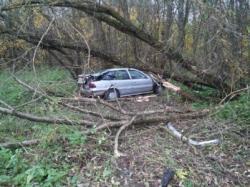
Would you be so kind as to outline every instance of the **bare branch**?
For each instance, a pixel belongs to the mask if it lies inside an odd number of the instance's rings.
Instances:
[[[212,140],[199,142],[195,141],[184,136],[180,133],[173,127],[171,122],[170,121],[167,125],[167,127],[163,126],[161,126],[161,128],[172,134],[174,136],[180,139],[184,142],[186,142],[192,145],[199,146],[204,146],[212,144],[216,144],[221,143],[221,140],[219,139]]]
[[[24,103],[20,105],[14,107],[13,109],[19,108],[32,103],[38,101],[36,100],[40,100],[43,96],[41,94],[41,96],[37,98],[30,101]]]
[[[74,120],[62,119],[54,118],[50,118],[35,116],[34,115],[21,112],[17,111],[12,109],[12,110],[0,107],[0,112],[5,114],[9,114],[20,118],[29,120],[39,122],[47,123],[58,124],[75,125],[81,125],[94,126],[96,123],[84,120],[77,120],[79,121]]]
[[[9,105],[0,99],[0,103],[4,105],[11,110],[13,110],[13,108]]]
[[[38,48],[43,40],[43,39],[48,32],[51,26],[55,19],[56,18],[53,18],[49,25],[47,29],[40,39],[40,40],[37,45],[35,49],[32,61],[33,70],[36,78],[37,78],[35,68],[35,61],[36,53],[38,49]]]
[[[11,148],[15,148],[23,146],[29,146],[38,144],[43,140],[41,139],[34,139],[32,140],[27,140],[20,142],[12,142],[0,143],[0,147]]]
[[[233,92],[232,92],[225,97],[224,96],[224,100],[223,98],[219,104],[221,104],[227,100],[229,100],[233,99],[236,95],[246,91],[250,90],[250,86],[246,86],[248,87],[238,90],[237,90]]]
[[[35,93],[37,93],[43,96],[44,97],[48,96],[46,95],[47,94],[42,91],[38,89],[35,89],[30,86],[27,84],[23,82],[19,79],[13,74],[10,72],[9,72],[12,77],[20,84],[27,88]]]
[[[115,139],[114,152],[114,156],[117,157],[124,156],[124,154],[120,153],[118,150],[118,141],[120,133],[127,127],[132,124],[136,117],[137,116],[133,116],[129,122],[130,123],[125,124],[119,128],[119,129],[116,135]]]

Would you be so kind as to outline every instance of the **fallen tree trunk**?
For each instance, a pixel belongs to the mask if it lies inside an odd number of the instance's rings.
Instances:
[[[195,101],[196,102],[201,100],[196,97],[188,93],[184,92],[181,88],[174,85],[166,81],[161,77],[159,75],[157,76],[151,73],[150,75],[152,78],[156,83],[159,82],[166,88],[173,91],[177,94],[181,96],[185,99],[192,101]]]
[[[208,109],[200,110],[196,111],[188,110],[184,111],[176,110],[174,107],[168,108],[167,113],[169,115],[166,115],[166,109],[154,110],[132,112],[126,111],[120,107],[119,103],[118,107],[108,102],[101,99],[86,98],[78,97],[74,98],[65,98],[61,100],[64,104],[69,101],[79,101],[88,102],[93,104],[98,103],[102,104],[119,113],[120,113],[119,118],[115,117],[116,115],[115,113],[113,117],[108,117],[111,119],[115,119],[121,122],[124,120],[128,119],[128,116],[132,116],[137,115],[138,117],[134,120],[133,124],[144,123],[152,123],[160,121],[171,121],[175,120],[179,118],[187,119],[201,117],[208,114],[210,110]],[[48,123],[55,124],[78,125],[93,126],[98,123],[88,120],[82,120],[64,119],[49,117],[42,117],[33,115],[28,113],[24,113],[14,109],[13,107],[7,105],[7,108],[0,107],[0,113],[12,115],[20,118],[38,122]],[[96,112],[89,111],[89,115],[98,116]],[[102,121],[109,120],[105,118],[99,114],[103,119]],[[81,108],[75,107],[76,110],[81,111]],[[74,109],[74,106],[70,106],[71,109]],[[84,109],[83,112],[88,113]],[[65,105],[68,106],[70,105]]]
[[[178,113],[167,113],[166,115],[152,116],[137,116],[139,117],[135,120],[134,120],[133,124],[141,124],[148,123],[146,124],[153,123],[168,121],[173,121],[180,120],[193,119],[201,117],[203,117],[209,114],[210,110],[208,109],[204,109],[199,111],[187,113],[182,114]]]
[[[124,120],[113,122],[105,122],[96,126],[96,131],[99,131],[108,128],[119,127],[128,124],[132,125],[147,124],[151,124],[156,123],[169,121],[184,120],[194,118],[202,117],[206,116],[209,112],[209,110],[203,110],[201,111],[192,112],[185,114],[167,113],[167,116],[166,114],[158,117],[146,116],[138,116],[129,122],[128,120]],[[30,146],[35,145],[45,140],[41,139],[35,139],[33,140],[29,140],[13,143],[15,142],[7,143],[1,143],[0,146],[1,147],[11,148],[25,146]],[[61,124],[61,122],[65,120],[63,119],[56,119],[49,121],[55,124]],[[90,128],[89,130],[81,132],[79,133],[84,134],[92,134]],[[22,116],[28,117],[32,115],[25,115],[22,112]],[[43,122],[49,122],[48,118],[46,121],[40,121]],[[0,111],[2,110],[0,106]],[[37,119],[37,118],[38,117],[34,118]],[[80,122],[79,121],[78,126]],[[93,127],[93,126],[94,125],[90,126]]]
[[[67,119],[51,118],[51,117],[49,118],[45,117],[35,116],[31,114],[20,112],[16,110],[13,110],[0,107],[0,112],[4,114],[9,114],[20,118],[29,120],[31,121],[40,122],[54,124],[60,124],[73,125],[77,125],[75,124],[81,125],[92,126],[96,124],[96,123],[90,121],[84,120],[71,120]]]

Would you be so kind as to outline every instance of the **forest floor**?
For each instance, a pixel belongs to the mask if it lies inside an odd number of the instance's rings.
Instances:
[[[242,134],[236,133],[229,129],[225,130],[228,124],[214,122],[209,116],[205,118],[185,120],[180,120],[173,122],[173,126],[180,132],[189,137],[198,141],[203,141],[218,138],[222,139],[222,143],[203,147],[199,146],[193,147],[163,130],[160,126],[167,125],[163,123],[132,125],[123,131],[119,138],[119,151],[126,155],[115,159],[113,152],[114,148],[114,139],[118,128],[113,128],[105,132],[105,138],[101,139],[94,136],[90,136],[84,147],[76,147],[86,154],[78,160],[76,155],[74,160],[80,166],[79,173],[82,177],[79,186],[117,186],[140,187],[148,186],[153,187],[157,187],[161,186],[161,181],[164,171],[168,168],[173,168],[175,171],[175,176],[168,186],[223,186],[227,187],[232,186],[248,186],[250,183],[250,138]],[[137,103],[134,99],[120,101],[120,106],[127,111],[141,111],[157,109],[161,109],[167,106],[179,108],[190,107],[187,103],[179,105],[177,101],[166,102],[166,97],[157,96],[150,98],[150,101]],[[109,180],[105,177],[109,175]],[[98,136],[101,137],[103,132]]]
[[[183,101],[180,96],[166,89],[161,95],[150,97],[148,101],[138,102],[137,99],[142,96],[127,97],[115,102],[107,103],[121,107],[124,111],[132,112],[163,110],[169,107],[176,110],[151,114],[151,116],[161,115],[168,116],[175,115],[172,125],[185,136],[197,141],[206,141],[216,139],[222,139],[221,143],[216,145],[198,146],[191,146],[177,138],[161,127],[166,127],[169,121],[161,121],[153,123],[132,124],[123,130],[119,137],[119,143],[118,150],[125,155],[117,158],[114,154],[115,137],[120,127],[112,127],[96,131],[96,127],[92,125],[67,124],[47,123],[21,119],[17,116],[1,114],[0,119],[0,143],[14,143],[18,148],[0,149],[0,186],[56,186],[101,187],[159,187],[165,170],[172,167],[176,173],[169,186],[187,187],[210,186],[235,187],[240,186],[249,187],[250,181],[250,128],[249,124],[250,108],[250,93],[245,93],[241,99],[220,105],[216,105],[217,109],[211,109],[209,103],[191,103]],[[11,106],[26,106],[16,108],[25,113],[40,117],[73,120],[71,121],[87,120],[95,124],[103,124],[104,118],[109,121],[111,116],[117,119],[127,117],[120,112],[98,102],[87,102],[74,99],[79,96],[75,81],[68,76],[68,72],[49,68],[36,71],[41,80],[41,89],[59,94],[52,94],[51,99],[43,98],[36,100],[34,96],[34,92],[27,89],[9,78],[9,72],[3,72],[0,76],[3,81],[0,91],[0,98]],[[26,71],[20,79],[36,88],[37,83],[32,72]],[[210,112],[206,117],[196,116],[185,120],[180,117],[187,113],[193,115],[192,111],[201,111],[208,108]],[[19,142],[36,139],[42,140],[39,144],[25,147]],[[60,104],[63,99],[72,102],[72,108]],[[86,112],[74,110],[79,107]],[[92,132],[87,135],[81,132]],[[203,94],[211,93],[202,91]],[[87,113],[92,112],[97,115]],[[142,116],[137,116],[140,120]]]

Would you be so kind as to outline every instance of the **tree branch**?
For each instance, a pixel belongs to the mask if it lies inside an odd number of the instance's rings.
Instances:
[[[126,124],[125,124],[119,128],[119,129],[116,135],[115,139],[114,152],[114,156],[117,157],[124,156],[124,154],[120,153],[118,150],[118,141],[120,133],[127,127],[132,124],[136,117],[137,116],[133,116],[130,121]]]
[[[81,125],[92,126],[97,125],[95,124],[97,123],[84,120],[70,120],[66,119],[50,118],[35,116],[34,115],[21,112],[20,112],[16,110],[12,110],[0,107],[0,112],[4,114],[9,114],[20,118],[25,119],[32,121],[47,123],[56,124],[76,125]]]

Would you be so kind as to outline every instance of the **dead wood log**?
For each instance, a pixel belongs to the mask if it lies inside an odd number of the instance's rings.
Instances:
[[[124,154],[118,151],[118,141],[120,133],[127,127],[132,124],[136,117],[135,115],[134,117],[132,117],[130,121],[129,122],[129,123],[122,125],[119,129],[116,135],[115,139],[114,152],[114,156],[118,158],[121,156],[124,156]]]
[[[35,119],[41,122],[53,123],[54,124],[66,124],[70,125],[75,124],[84,124],[93,128],[93,124],[97,124],[96,128],[96,132],[107,128],[119,127],[124,126],[121,130],[126,127],[130,125],[149,124],[161,122],[180,120],[184,120],[186,119],[202,117],[208,115],[210,110],[206,109],[206,110],[197,111],[188,113],[168,113],[157,117],[155,116],[137,116],[134,120],[134,116],[130,121],[128,120],[124,120],[109,122],[104,122],[101,124],[91,122],[87,121],[87,125],[85,120],[82,120],[76,121],[61,119],[51,119],[34,116],[28,114],[17,112],[16,111],[16,116],[22,118],[30,120],[34,120]],[[30,146],[38,143],[44,140],[42,139],[37,139],[35,140],[27,140],[22,142],[10,143],[1,143],[0,146],[5,147],[13,147]],[[13,111],[6,109],[4,109],[0,107],[0,112],[13,115]],[[92,134],[91,129],[84,131],[80,132],[80,134],[88,134],[88,135]]]
[[[0,112],[4,114],[9,114],[20,118],[25,119],[32,121],[47,123],[56,124],[77,125],[76,124],[80,125],[93,126],[97,123],[95,123],[90,121],[84,120],[71,120],[65,119],[53,118],[49,118],[45,117],[35,116],[31,114],[20,112],[16,110],[13,110],[0,107]]]
[[[189,119],[193,118],[202,117],[208,114],[210,110],[208,109],[201,110],[193,112],[185,113],[180,113],[179,111],[170,113],[165,113],[164,109],[160,110],[154,110],[139,112],[127,112],[123,111],[123,112],[120,111],[121,113],[127,115],[131,115],[133,114],[138,116],[138,119],[134,120],[133,124],[146,123],[152,123],[162,121],[174,121],[180,119]],[[17,111],[17,110],[0,107],[0,112],[4,114],[9,114],[20,118],[25,119],[32,121],[47,123],[58,124],[75,125],[81,125],[90,126],[92,127],[98,123],[86,120],[72,120],[68,119],[52,118],[36,116],[31,114],[21,112]],[[118,122],[118,124],[123,122],[125,120],[116,121]],[[162,113],[162,115],[160,115],[156,116],[157,113]]]
[[[219,139],[212,140],[199,142],[188,138],[184,136],[173,127],[171,122],[170,121],[167,125],[167,127],[165,126],[161,126],[161,128],[165,130],[171,134],[175,137],[178,137],[176,138],[180,139],[184,142],[186,142],[191,145],[198,146],[204,146],[212,144],[216,144],[221,143],[221,140]]]
[[[187,113],[166,113],[165,115],[161,115],[155,116],[157,115],[151,116],[153,115],[147,116],[140,115],[135,119],[137,120],[134,120],[133,124],[143,124],[148,123],[146,124],[152,123],[150,124],[154,123],[167,121],[171,121],[182,120],[191,119],[200,118],[208,115],[210,111],[209,109],[203,109],[203,110]]]
[[[0,143],[0,147],[9,148],[16,148],[24,146],[29,146],[38,144],[43,140],[41,139],[33,139],[31,140],[27,140],[20,142],[12,142]]]

